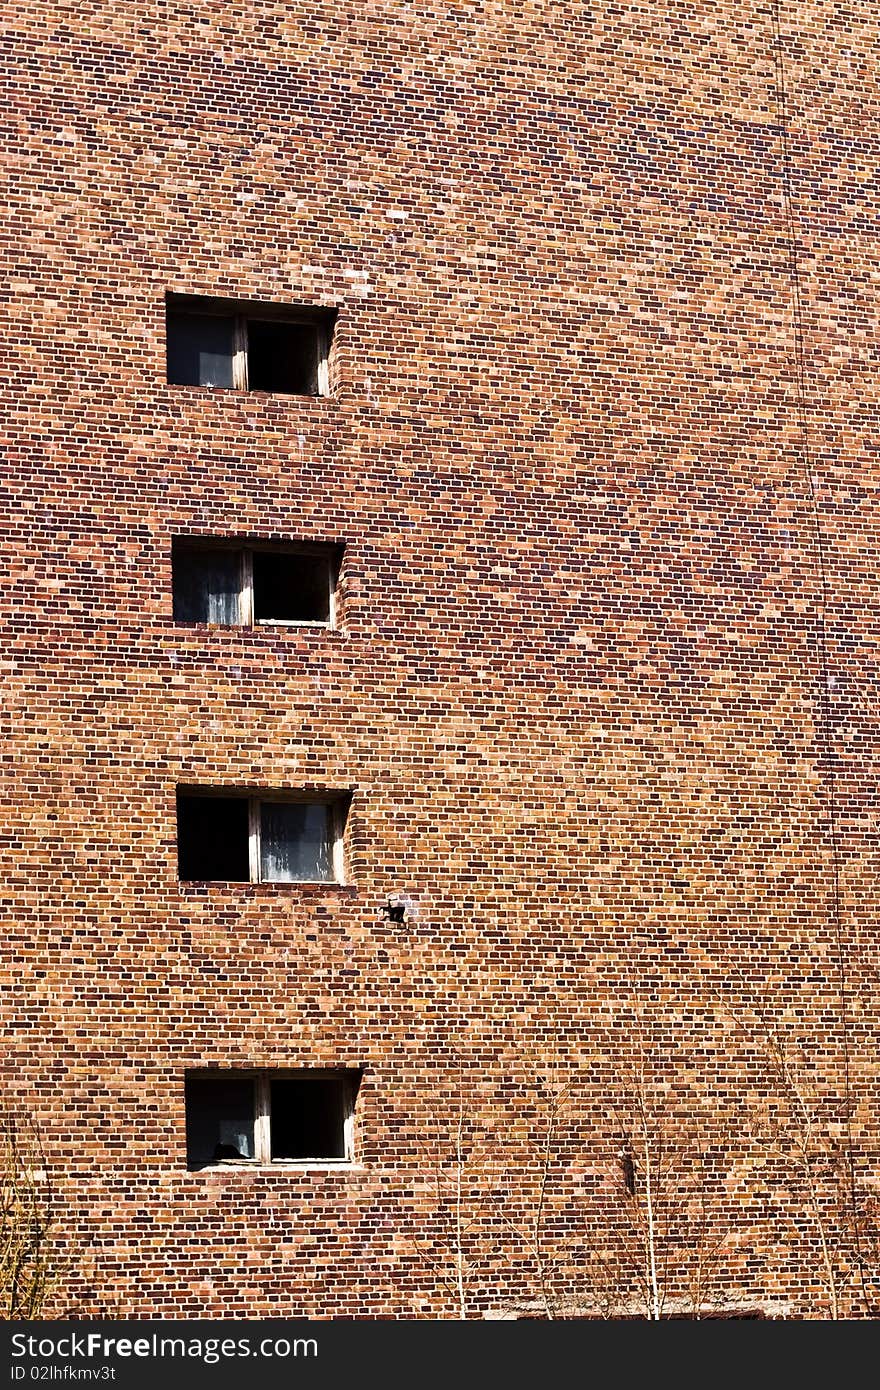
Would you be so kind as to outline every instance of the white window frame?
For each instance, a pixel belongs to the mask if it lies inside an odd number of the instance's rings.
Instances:
[[[316,397],[330,396],[330,353],[335,314],[332,308],[317,307],[312,310],[302,306],[269,305],[169,293],[166,297],[166,323],[168,313],[184,316],[188,313],[203,316],[213,315],[233,320],[232,386],[228,388],[195,388],[200,389],[227,389],[250,391],[248,375],[248,321],[309,325],[316,329]],[[299,393],[269,392],[284,395]]]
[[[187,1073],[194,1079],[218,1080],[223,1079],[250,1080],[254,1081],[254,1157],[214,1159],[197,1171],[224,1166],[245,1166],[264,1165],[297,1167],[310,1166],[351,1166],[355,1159],[355,1109],[362,1071],[356,1068],[244,1069],[197,1069]],[[339,1081],[342,1087],[344,1158],[317,1155],[300,1158],[273,1158],[271,1152],[271,1084],[273,1080]]]
[[[341,545],[273,542],[264,543],[226,538],[213,542],[211,537],[175,537],[176,542],[187,549],[209,553],[220,550],[232,550],[240,553],[239,603],[239,622],[221,626],[321,628],[333,631],[337,626],[337,596]],[[325,565],[328,601],[328,615],[327,619],[311,618],[301,619],[255,618],[253,557],[255,553],[308,557]]]

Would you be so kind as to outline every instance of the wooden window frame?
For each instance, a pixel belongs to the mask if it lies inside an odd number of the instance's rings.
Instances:
[[[327,1167],[349,1167],[355,1162],[355,1109],[363,1072],[361,1068],[248,1068],[188,1069],[186,1076],[196,1080],[252,1080],[254,1084],[254,1158],[218,1158],[191,1171],[203,1171],[208,1168],[265,1166],[292,1167],[316,1166]],[[317,1155],[300,1158],[273,1158],[271,1152],[271,1085],[274,1080],[332,1080],[341,1081],[343,1088],[343,1145],[345,1152],[342,1158],[322,1157]]]
[[[220,787],[205,788],[182,785],[177,787],[177,795],[192,798],[202,797],[206,799],[221,797],[246,801],[248,806],[248,856],[250,876],[248,880],[203,880],[210,882],[248,882],[252,884],[269,884],[291,887],[298,885],[346,886],[348,882],[345,835],[351,802],[351,793],[328,794],[300,792],[283,793],[261,792],[240,794],[236,788]],[[328,808],[331,877],[316,879],[263,879],[261,875],[261,818],[260,809],[263,804],[285,804],[320,805]],[[202,882],[197,879],[185,879],[180,882]]]
[[[336,630],[338,623],[338,592],[342,559],[342,545],[334,542],[322,543],[240,540],[225,537],[216,539],[200,536],[174,536],[172,544],[172,586],[173,582],[173,556],[175,544],[190,550],[211,553],[222,549],[240,552],[239,607],[239,621],[233,624],[206,624],[210,626],[261,628],[267,627],[318,628]],[[324,619],[312,618],[308,619],[256,618],[254,601],[253,558],[255,554],[274,554],[309,557],[325,563],[328,599],[328,617]]]
[[[288,395],[325,398],[330,396],[330,358],[337,311],[335,307],[288,306],[168,293],[166,297],[166,326],[169,313],[223,317],[233,320],[232,387],[194,388],[264,392],[262,388],[251,388],[248,379],[248,321],[308,325],[315,327],[317,344],[316,389],[315,393],[263,392],[271,395]]]

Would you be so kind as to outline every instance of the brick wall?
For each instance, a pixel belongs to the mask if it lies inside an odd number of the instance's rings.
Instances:
[[[794,204],[802,273],[807,445],[799,416],[772,13],[751,0],[602,4],[346,3],[146,4],[14,6],[2,95],[12,179],[0,290],[7,309],[4,635],[6,814],[7,1103],[35,1114],[55,1177],[71,1264],[56,1307],[121,1315],[450,1317],[448,1204],[432,1186],[462,1112],[477,1226],[470,1311],[502,1317],[539,1299],[535,1259],[522,1232],[536,1214],[549,1098],[568,1088],[545,1187],[555,1294],[577,1303],[594,1284],[589,1251],[613,1245],[624,1211],[616,1164],[629,1067],[645,1058],[648,1092],[681,1144],[705,1156],[705,1187],[733,1238],[722,1265],[729,1303],[802,1315],[827,1311],[815,1227],[755,1133],[754,1108],[775,1098],[759,1048],[761,1009],[806,1047],[823,1121],[840,1140],[846,1044],[860,1174],[877,1159],[876,723],[878,494],[876,348],[878,148],[877,20],[826,0],[781,3]],[[186,1170],[185,1069],[362,1066],[353,1168]],[[352,789],[348,886],[178,882],[174,796],[177,784]],[[339,307],[329,398],[170,387],[165,380],[165,292]],[[183,533],[345,544],[339,629],[207,628],[171,620],[170,540]],[[821,592],[811,476],[824,543],[830,718],[821,721]],[[828,809],[833,770],[841,908],[835,906]],[[413,904],[403,925],[383,920],[382,904],[397,891]]]

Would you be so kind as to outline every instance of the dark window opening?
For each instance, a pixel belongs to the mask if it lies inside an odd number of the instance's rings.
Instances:
[[[354,1148],[354,1112],[361,1072],[352,1070],[316,1071],[187,1073],[185,1080],[187,1164],[191,1170],[226,1163],[351,1162]]]
[[[166,296],[166,346],[168,383],[320,397],[329,394],[329,356],[336,311],[320,308],[261,305],[189,296],[170,295]]]
[[[229,625],[308,624],[332,627],[335,616],[335,592],[339,567],[339,548],[331,545],[285,547],[279,544],[235,545],[225,541],[192,541],[175,539],[172,549],[173,616],[176,621]]]
[[[179,793],[177,804],[179,877],[183,880],[250,881],[249,827],[249,804],[247,799],[221,796],[190,796]]]
[[[254,619],[257,623],[280,622],[308,622],[329,624],[331,620],[331,600],[333,575],[330,555],[301,554],[254,550],[252,554]]]
[[[247,376],[249,389],[291,394],[319,395],[318,369],[321,356],[319,329],[316,324],[289,323],[246,319],[247,350]]]
[[[238,1079],[227,1075],[214,1078],[187,1077],[185,1085],[186,1101],[187,1161],[189,1168],[198,1168],[217,1161],[235,1159],[243,1160],[256,1158],[255,1135],[255,1078]]]
[[[346,1157],[346,1122],[350,1106],[349,1085],[346,1077],[338,1078],[275,1080],[271,1081],[271,1159],[301,1160],[310,1158],[342,1159]]]

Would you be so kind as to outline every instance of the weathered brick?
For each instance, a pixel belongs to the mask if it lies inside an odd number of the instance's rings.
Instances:
[[[771,8],[746,0],[554,5],[383,0],[373,5],[195,1],[169,9],[118,0],[110,7],[14,4],[1,83],[11,174],[2,251],[9,447],[3,467],[6,822],[6,1088],[38,1120],[57,1181],[74,1264],[58,1310],[189,1316],[436,1317],[450,1315],[450,1297],[420,1246],[448,1253],[431,1188],[436,1117],[455,1114],[462,1065],[467,1111],[499,1130],[513,1221],[533,1213],[543,1109],[531,1081],[574,1084],[548,1200],[555,1241],[585,1231],[567,1286],[584,1289],[587,1248],[617,1219],[608,1167],[623,1058],[640,1038],[677,1103],[705,1117],[711,1164],[738,1242],[724,1275],[731,1292],[762,1307],[823,1311],[814,1232],[779,1217],[784,1188],[761,1180],[742,1110],[768,1089],[754,1047],[729,1024],[763,1002],[805,1040],[827,1092],[840,1097],[843,1037],[829,829],[831,774],[839,833],[847,1030],[861,1164],[877,1150],[876,724],[878,495],[876,337],[878,150],[869,135],[879,102],[874,15],[824,0],[781,5],[805,346],[806,436],[799,414]],[[185,1171],[183,1070],[201,1066],[364,1066],[353,1171]],[[352,787],[350,887],[182,883],[176,879],[175,786]],[[339,307],[330,399],[169,387],[163,362],[165,292]],[[171,621],[170,539],[182,533],[345,543],[340,630],[196,628]],[[534,1297],[534,1268],[498,1212],[472,1306],[493,1315]],[[829,719],[821,721],[821,588],[810,474],[825,551]],[[398,890],[415,904],[404,925],[383,920],[382,905]]]

